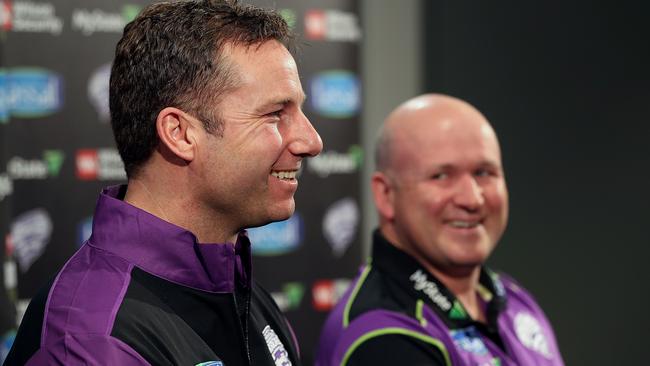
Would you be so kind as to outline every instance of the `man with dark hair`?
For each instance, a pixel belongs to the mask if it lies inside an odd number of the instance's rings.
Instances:
[[[299,365],[298,346],[290,327],[270,296],[251,279],[250,244],[244,229],[286,219],[293,213],[298,171],[303,158],[318,154],[323,147],[319,136],[300,108],[305,98],[294,60],[287,48],[292,35],[279,14],[225,0],[198,0],[154,4],[146,8],[125,30],[117,48],[110,81],[110,104],[113,132],[128,176],[128,185],[107,188],[101,194],[95,211],[92,235],[82,248],[70,259],[47,288],[32,300],[6,363],[10,365],[142,365]]]
[[[496,133],[482,114],[466,102],[444,95],[428,94],[407,101],[388,116],[376,145],[376,170],[372,178],[372,190],[379,217],[379,229],[374,232],[372,258],[330,315],[323,330],[317,360],[317,366],[362,365],[537,365],[558,366],[563,364],[550,323],[529,293],[506,275],[493,272],[484,266],[506,227],[508,215],[508,196]]]

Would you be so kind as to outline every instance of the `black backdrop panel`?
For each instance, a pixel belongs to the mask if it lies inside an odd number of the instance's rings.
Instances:
[[[650,156],[650,103],[650,58],[648,13],[650,8],[645,2],[623,1],[614,5],[603,2],[482,2],[426,1],[424,16],[427,75],[425,89],[448,93],[468,100],[479,108],[495,126],[501,141],[511,200],[511,218],[508,229],[492,260],[492,266],[512,274],[534,293],[554,325],[567,365],[638,365],[647,363],[646,331],[650,323],[650,296],[646,290],[650,277],[646,269],[650,245],[647,229],[650,177],[648,167]]]

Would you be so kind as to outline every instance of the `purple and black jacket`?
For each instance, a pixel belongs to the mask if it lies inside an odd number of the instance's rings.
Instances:
[[[480,276],[479,297],[487,318],[487,324],[474,321],[455,297],[444,285],[419,265],[417,261],[388,242],[378,230],[374,233],[373,254],[370,264],[366,265],[329,316],[323,329],[316,359],[316,366],[392,365],[425,365],[564,366],[551,325],[530,294],[511,279],[483,268]]]
[[[122,201],[126,186],[105,189],[98,201],[91,237],[65,265],[51,283],[32,300],[21,325],[13,347],[5,361],[5,365],[227,365],[299,365],[297,342],[288,324],[270,296],[252,281],[250,244],[245,234],[240,234],[236,244],[198,244],[193,234]]]

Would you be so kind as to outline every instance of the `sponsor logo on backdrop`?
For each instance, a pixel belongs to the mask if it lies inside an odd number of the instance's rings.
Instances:
[[[7,238],[7,247],[12,248],[15,257],[19,265],[21,272],[26,272],[37,259],[41,256],[50,240],[52,229],[52,220],[46,210],[42,208],[38,208],[25,212],[15,218],[12,223],[10,229],[10,234]]]
[[[81,247],[85,241],[89,239],[92,233],[93,216],[89,216],[80,221],[77,227],[77,247]]]
[[[57,36],[61,34],[63,27],[63,22],[61,18],[57,16],[55,7],[52,3],[46,2],[25,1],[17,0],[12,1],[4,0],[2,8],[2,26],[4,30],[16,32],[41,33],[47,33]]]
[[[90,102],[96,110],[99,120],[103,122],[107,122],[110,120],[109,97],[109,87],[111,67],[111,63],[107,63],[94,70],[94,71],[88,81],[87,90],[88,97]]]
[[[71,29],[79,31],[84,35],[89,36],[96,32],[109,33],[122,33],[124,26],[129,22],[134,19],[140,9],[137,5],[130,4],[124,6],[121,12],[109,12],[98,8],[92,9],[73,9],[71,19]]]
[[[8,86],[7,75],[4,69],[0,68],[0,124],[7,123],[9,120],[9,105],[8,98],[9,100]]]
[[[288,353],[277,335],[273,329],[268,325],[261,331],[267,345],[269,351],[273,359],[276,366],[291,366],[292,364],[289,358]]]
[[[98,149],[81,149],[76,152],[76,176],[81,180],[122,180],[126,179],[126,174],[124,170],[124,166],[117,150],[113,148],[102,148]]]
[[[544,331],[537,319],[527,312],[518,312],[514,319],[515,330],[518,338],[524,346],[539,353],[549,359],[552,357],[549,348],[548,342],[544,333]]]
[[[361,101],[360,83],[357,76],[351,72],[343,70],[331,70],[319,73],[311,80],[310,87],[310,98],[313,109],[318,113],[326,117],[335,118],[348,118],[354,116],[360,111]]]
[[[296,20],[296,14],[294,10],[292,9],[284,8],[279,10],[279,13],[286,22],[290,29],[294,29],[295,28]]]
[[[252,246],[252,254],[260,256],[271,256],[284,254],[296,250],[301,244],[304,236],[303,229],[303,221],[301,216],[297,211],[287,220],[278,222],[274,222],[264,226],[250,229],[247,230]]]
[[[350,197],[346,197],[333,203],[328,207],[323,220],[322,227],[324,236],[331,247],[333,254],[337,257],[342,256],[347,250],[355,237],[360,216],[358,207],[354,199]]]
[[[8,173],[3,173],[1,174],[0,175],[0,202],[2,202],[3,201],[5,197],[10,196],[13,192],[13,182]]]
[[[455,344],[461,349],[467,352],[474,354],[478,356],[483,356],[488,355],[488,350],[475,327],[471,326],[463,329],[450,330],[450,334]]]
[[[60,150],[44,150],[42,159],[28,159],[17,156],[10,158],[7,163],[7,172],[12,180],[44,179],[53,178],[58,176],[64,160],[64,153]]]
[[[320,311],[328,311],[332,309],[341,298],[347,289],[350,283],[350,279],[330,279],[328,280],[321,280],[314,283],[312,289],[312,303],[315,310]]]
[[[304,296],[305,289],[303,284],[299,282],[291,282],[283,284],[281,291],[277,291],[271,292],[271,295],[277,304],[281,311],[285,312],[287,311],[294,310],[300,307],[302,300]]]
[[[11,1],[5,0],[0,2],[0,28],[6,31],[11,30],[12,25],[11,18],[12,14],[12,10]]]
[[[1,115],[27,118],[34,117],[41,117],[55,113],[63,106],[63,95],[62,80],[60,76],[45,69],[39,68],[15,68],[8,70],[0,75],[0,83],[3,87],[3,93],[5,97],[5,105],[0,107]]]
[[[339,41],[358,41],[361,37],[361,31],[359,26],[358,17],[355,13],[347,12],[339,10],[326,10],[314,9],[306,12],[305,17],[305,28],[306,38],[314,40]]]
[[[319,176],[324,178],[332,174],[348,174],[356,172],[361,166],[363,162],[363,149],[358,145],[351,145],[347,153],[341,153],[334,151],[325,151],[318,155],[307,160],[307,169],[311,172]]]

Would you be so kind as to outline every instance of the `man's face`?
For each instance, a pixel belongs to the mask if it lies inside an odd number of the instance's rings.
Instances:
[[[305,98],[294,59],[280,42],[271,41],[249,47],[237,46],[231,47],[227,58],[240,78],[238,87],[214,102],[223,123],[223,136],[205,134],[206,143],[200,150],[196,183],[199,204],[204,205],[222,221],[239,229],[262,225],[272,221],[284,220],[291,216],[295,208],[294,197],[298,183],[296,175],[304,157],[317,155],[322,149],[322,140],[302,111],[301,106]]]
[[[450,273],[464,273],[475,268],[486,260],[504,231],[507,222],[508,208],[508,195],[502,168],[499,146],[494,132],[480,114],[466,111],[462,113],[451,113],[435,122],[421,113],[414,122],[396,132],[394,143],[394,159],[389,176],[393,183],[393,225],[399,241],[410,253],[438,270]]]

